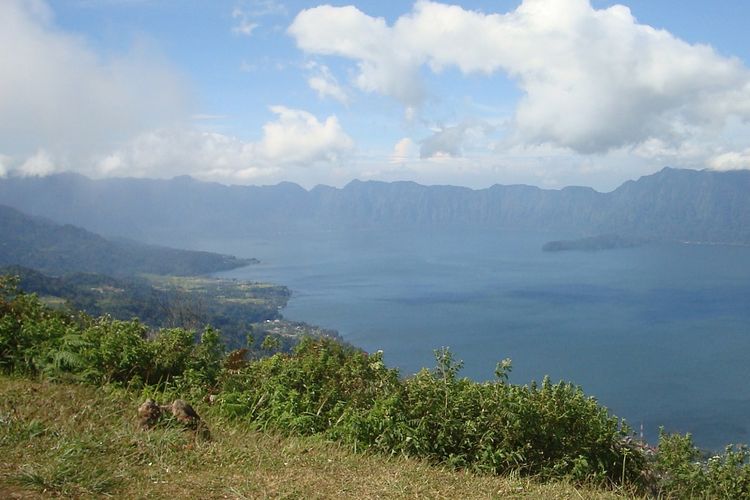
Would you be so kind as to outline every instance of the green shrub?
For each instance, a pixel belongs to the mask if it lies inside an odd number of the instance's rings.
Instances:
[[[302,340],[292,355],[279,354],[250,363],[236,374],[229,376],[225,382],[222,403],[229,413],[249,418],[259,426],[264,427],[270,424],[280,429],[301,434],[310,434],[327,431],[333,428],[346,411],[352,412],[361,406],[370,406],[374,393],[383,392],[399,383],[396,370],[388,370],[383,366],[381,355],[371,356],[330,339],[315,340],[307,338]]]
[[[505,473],[512,471],[554,477],[617,482],[638,480],[645,460],[641,453],[622,444],[628,431],[592,398],[586,397],[580,388],[566,383],[552,384],[546,379],[540,387],[507,385],[508,361],[499,365],[497,382],[479,383],[458,376],[461,366],[447,349],[436,352],[437,366],[433,371],[423,370],[411,378],[400,380],[397,371],[384,367],[381,353],[370,355],[329,340],[307,340],[301,343],[292,355],[278,355],[251,363],[225,380],[220,409],[227,415],[248,419],[261,428],[271,427],[295,434],[322,434],[360,448],[372,448],[386,453],[408,455],[484,472]]]
[[[546,379],[541,387],[508,385],[503,379],[490,383],[479,383],[457,376],[460,366],[446,350],[437,352],[438,367],[431,372],[424,370],[404,381],[401,396],[374,405],[379,416],[388,415],[394,424],[373,440],[373,445],[383,450],[421,457],[483,472],[502,473],[513,471],[544,476],[617,481],[636,479],[644,458],[621,445],[626,430],[593,399],[585,396],[580,388],[563,382],[553,385]]]
[[[197,344],[193,332],[179,328],[159,330],[150,341],[148,327],[137,320],[121,321],[105,316],[93,319],[82,314],[52,309],[43,305],[35,295],[25,294],[17,289],[18,279],[0,275],[0,371],[33,375],[44,375],[49,378],[72,378],[95,384],[172,384],[184,389],[205,389],[216,384],[222,367],[223,345],[218,331],[207,327]]]
[[[80,328],[76,316],[48,308],[41,303],[35,294],[27,295],[17,289],[18,279],[0,275],[0,371],[28,374],[44,374],[51,376],[79,369],[84,365],[79,353],[84,342],[80,335]]]
[[[152,383],[159,381],[168,382],[171,378],[182,374],[188,366],[194,343],[194,333],[180,328],[160,329],[154,339],[147,344],[153,360],[152,373],[148,374],[147,381]]]
[[[93,321],[91,325],[84,330],[83,337],[88,345],[84,352],[87,365],[84,377],[94,383],[127,382],[136,375],[144,379],[149,379],[149,374],[154,370],[153,353],[146,342],[147,328],[138,321],[124,321],[114,320],[105,316]]]
[[[652,464],[653,488],[659,495],[680,498],[750,498],[750,451],[747,446],[727,446],[723,454],[716,454],[706,459],[694,445],[691,435],[667,434],[662,432],[659,439],[659,445]]]

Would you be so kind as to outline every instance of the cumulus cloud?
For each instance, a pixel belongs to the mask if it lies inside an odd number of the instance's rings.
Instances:
[[[393,29],[387,25],[384,19],[369,17],[353,6],[339,7],[325,5],[301,11],[287,31],[295,38],[298,46],[307,52],[324,55],[337,55],[356,60],[359,72],[355,79],[355,83],[360,89],[390,95],[408,105],[421,103],[424,94],[418,75],[420,59],[404,47],[399,46],[400,40],[393,36]]]
[[[400,163],[416,159],[419,151],[418,145],[410,138],[406,137],[398,141],[394,146],[393,151],[390,157],[390,163]]]
[[[340,85],[335,77],[327,66],[318,64],[313,62],[306,66],[314,72],[308,77],[308,84],[311,89],[315,90],[320,98],[331,98],[345,105],[349,103],[349,97],[344,89]]]
[[[40,148],[48,150],[50,154],[63,150],[67,153],[81,152],[122,140],[148,127],[178,119],[183,116],[187,101],[181,78],[163,61],[144,48],[134,47],[130,52],[115,57],[103,58],[90,48],[84,39],[61,31],[54,26],[53,12],[41,0],[5,0],[0,3],[0,90],[0,150],[15,157],[24,156]]]
[[[42,149],[38,151],[32,156],[28,158],[14,172],[21,176],[45,176],[53,173],[58,170],[52,158],[48,152]]]
[[[420,158],[428,158],[438,156],[458,157],[462,156],[465,143],[475,141],[482,138],[486,133],[492,130],[491,126],[484,122],[479,120],[467,120],[455,126],[443,127],[436,131],[434,134],[422,141],[420,149]]]
[[[254,144],[229,136],[187,128],[173,128],[151,131],[139,135],[122,148],[102,158],[97,165],[99,175],[108,176],[113,175],[143,177],[157,176],[168,177],[187,173],[198,174],[207,169],[215,169],[228,172],[238,171],[251,167],[256,157]]]
[[[704,134],[696,134],[688,140],[673,140],[669,141],[651,137],[629,150],[634,156],[646,159],[657,165],[673,165],[688,168],[705,168],[707,160],[718,154],[719,147],[714,137],[708,137]]]
[[[384,19],[369,16],[354,7],[321,6],[301,11],[288,30],[302,50],[311,54],[347,57],[357,63],[356,85],[361,89],[391,96],[412,108],[422,105],[425,97],[418,71],[425,66],[436,72],[453,67],[464,73],[492,74],[500,71],[514,79],[524,94],[514,113],[513,134],[520,143],[560,145],[582,154],[601,153],[655,139],[671,143],[689,140],[699,130],[720,130],[732,117],[750,121],[750,72],[739,59],[720,56],[710,46],[686,43],[667,32],[639,23],[625,6],[617,5],[604,9],[594,9],[588,0],[524,0],[516,10],[503,14],[488,14],[424,0],[417,2],[412,11],[388,25]]]
[[[750,148],[743,151],[733,151],[720,154],[709,160],[709,165],[711,169],[724,171],[731,170],[750,169]]]
[[[263,138],[258,146],[260,154],[269,161],[276,162],[298,164],[319,161],[338,161],[342,154],[347,152],[353,148],[354,142],[343,130],[335,116],[329,116],[322,122],[309,112],[287,108],[283,106],[271,106],[271,111],[277,115],[278,119],[263,126]]]
[[[188,173],[200,178],[219,179],[241,182],[267,177],[280,172],[283,167],[308,167],[320,163],[337,163],[349,155],[355,143],[344,131],[335,116],[330,116],[321,121],[306,111],[292,109],[282,106],[271,106],[271,111],[276,115],[276,119],[265,124],[261,140],[253,142],[218,133],[201,131],[193,128],[180,128],[160,129],[139,135],[126,146],[100,159],[95,175],[158,176],[167,177]]]

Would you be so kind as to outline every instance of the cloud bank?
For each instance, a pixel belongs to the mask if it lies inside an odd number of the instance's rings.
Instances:
[[[321,182],[343,184],[354,177],[484,186],[497,182],[524,182],[554,187],[573,183],[609,187],[666,165],[722,169],[750,168],[750,71],[740,59],[723,56],[709,46],[686,43],[667,32],[639,23],[625,6],[595,9],[588,0],[525,0],[508,13],[486,13],[430,1],[420,1],[393,22],[368,15],[356,8],[324,5],[299,12],[286,31],[312,62],[287,65],[312,91],[300,91],[276,74],[259,71],[254,79],[271,86],[270,102],[294,102],[294,106],[253,106],[256,112],[273,114],[249,130],[240,128],[245,119],[226,110],[194,109],[202,99],[192,91],[227,92],[226,102],[237,96],[230,87],[195,87],[183,71],[200,71],[200,66],[178,69],[159,55],[159,49],[136,38],[130,48],[113,53],[80,35],[62,30],[44,0],[1,0],[0,9],[0,129],[0,176],[43,175],[73,169],[90,176],[138,176],[161,177],[188,174],[204,179],[246,183],[293,180],[310,186]],[[251,42],[275,49],[285,34],[270,28],[258,35],[249,25],[288,15],[282,4],[272,0],[236,0],[234,12],[216,8],[228,31],[245,23]],[[341,104],[347,108],[340,115],[359,140],[357,147],[333,110]],[[393,108],[383,99],[360,99],[357,90],[394,98]],[[521,98],[509,97],[508,78],[519,87]],[[467,107],[464,93],[477,89],[475,106]],[[330,63],[331,57],[344,58],[343,65]],[[179,43],[164,32],[162,40]],[[487,88],[497,93],[486,98]],[[245,77],[250,93],[253,83]]]
[[[177,72],[165,61],[153,56],[149,50],[137,46],[127,53],[109,57],[100,57],[82,38],[57,30],[54,25],[52,11],[40,0],[3,0],[0,4],[0,87],[0,152],[10,155],[42,148],[52,151],[64,151],[69,154],[113,144],[153,125],[172,121],[184,116],[188,98],[185,83]]]
[[[513,116],[513,139],[524,144],[549,144],[570,149],[581,154],[604,153],[618,148],[635,146],[653,138],[671,146],[690,139],[698,131],[722,128],[730,118],[750,121],[750,72],[739,59],[720,56],[710,46],[689,44],[668,33],[637,22],[628,8],[618,4],[606,9],[594,9],[588,0],[524,0],[516,10],[505,14],[488,14],[424,0],[416,2],[412,11],[389,25],[383,19],[369,16],[352,6],[343,7],[321,6],[299,12],[288,31],[302,51],[312,54],[344,57],[354,61],[357,68],[354,84],[362,90],[391,96],[411,108],[424,105],[425,93],[419,73],[424,66],[437,73],[453,67],[465,74],[490,74],[501,72],[512,77],[524,94]]]
[[[733,151],[720,154],[710,160],[709,165],[712,169],[719,170],[731,170],[750,169],[750,148],[743,151]]]
[[[218,133],[201,131],[191,128],[176,129],[172,128],[161,129],[142,134],[117,151],[101,159],[98,163],[98,171],[105,175],[153,176],[156,171],[161,176],[173,176],[188,173],[199,178],[236,182],[247,182],[278,174],[282,169],[295,168],[310,168],[319,163],[339,163],[350,154],[354,147],[354,141],[344,132],[335,116],[330,116],[321,121],[308,112],[280,106],[273,106],[269,109],[276,115],[276,119],[263,125],[263,136],[257,143]]]
[[[354,142],[344,131],[335,115],[320,120],[306,111],[280,106],[269,107],[275,118],[263,125],[261,139],[255,142],[206,130],[196,125],[203,118],[217,118],[193,113],[187,89],[189,85],[167,62],[151,55],[149,50],[136,46],[126,54],[105,57],[89,46],[85,39],[60,30],[55,26],[53,12],[42,0],[2,0],[0,4],[0,95],[0,175],[43,176],[65,170],[75,170],[91,176],[136,176],[165,177],[188,174],[207,179],[245,182],[271,175],[283,178],[283,169],[324,163],[337,164],[354,149]],[[232,17],[240,23],[259,16],[284,14],[283,6],[270,0],[245,3],[247,11],[236,8]],[[322,79],[318,89],[322,95],[342,99],[346,95],[337,93],[336,81],[325,66],[318,66],[316,76]],[[242,34],[251,34],[248,23]]]

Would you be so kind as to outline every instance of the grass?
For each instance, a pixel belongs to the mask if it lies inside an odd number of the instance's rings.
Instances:
[[[47,496],[141,498],[541,498],[625,498],[626,494],[594,488],[583,488],[562,482],[542,483],[526,478],[487,477],[436,467],[416,460],[352,452],[349,448],[315,438],[296,438],[255,431],[241,424],[226,422],[212,416],[209,408],[198,405],[196,409],[205,417],[214,438],[210,441],[196,441],[178,428],[166,427],[144,432],[137,428],[135,414],[141,399],[139,395],[120,390],[0,377],[0,498],[35,498]]]

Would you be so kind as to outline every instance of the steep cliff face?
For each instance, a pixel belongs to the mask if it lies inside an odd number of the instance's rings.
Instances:
[[[659,173],[626,183],[610,194],[606,217],[601,220],[601,227],[620,232],[661,238],[715,242],[750,242],[750,171],[723,172],[684,170],[665,168]]]
[[[75,224],[106,235],[124,236],[168,244],[171,237],[189,234],[211,237],[240,236],[261,231],[289,231],[302,228],[391,227],[413,228],[455,226],[474,226],[490,228],[561,229],[588,234],[612,233],[651,238],[750,244],[750,171],[720,172],[665,168],[659,172],[624,184],[611,193],[601,193],[586,187],[570,187],[559,190],[546,190],[526,185],[496,186],[480,190],[449,186],[425,186],[410,182],[353,181],[341,189],[321,185],[309,191],[291,183],[268,186],[227,186],[181,177],[169,180],[133,179],[91,180],[76,174],[63,174],[42,178],[11,178],[0,181],[0,202],[32,214],[45,216],[58,222]]]

